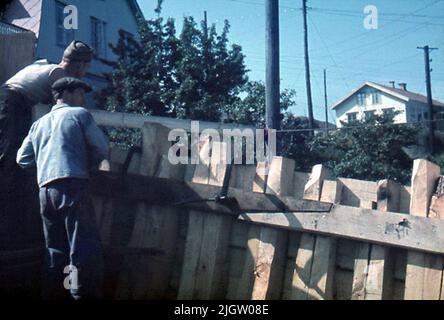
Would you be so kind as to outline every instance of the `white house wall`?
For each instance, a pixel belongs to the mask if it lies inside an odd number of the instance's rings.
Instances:
[[[119,37],[118,32],[119,28],[136,35],[137,31],[137,24],[135,16],[127,1],[119,0],[71,0],[69,1],[59,1],[69,5],[75,5],[78,9],[78,28],[75,32],[75,39],[84,41],[89,44],[91,43],[91,17],[97,18],[107,23],[106,32],[106,37],[107,43],[116,44]],[[40,36],[38,40],[37,57],[42,58],[46,58],[52,62],[57,63],[61,60],[64,48],[56,44],[56,0],[43,0],[43,6],[40,32]],[[109,71],[110,67],[98,60],[93,59],[89,73],[85,80],[91,84],[96,88],[102,88],[106,83],[103,78],[102,74]],[[114,60],[115,56],[112,54],[111,49],[107,47],[106,60]]]
[[[347,122],[347,114],[357,112],[357,119],[359,120],[364,119],[364,111],[374,111],[378,114],[382,114],[382,110],[385,109],[394,108],[395,111],[400,111],[401,113],[397,115],[394,119],[394,123],[402,123],[406,122],[406,114],[405,110],[406,102],[400,99],[393,97],[389,95],[384,92],[379,91],[379,95],[380,103],[375,105],[372,104],[372,97],[371,92],[374,90],[371,88],[364,88],[355,94],[345,101],[335,109],[336,113],[336,123],[337,127],[341,127],[341,121]],[[357,93],[367,92],[366,99],[366,105],[360,106],[357,101]]]

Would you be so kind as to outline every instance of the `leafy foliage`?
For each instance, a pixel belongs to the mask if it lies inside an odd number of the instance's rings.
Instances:
[[[391,179],[405,184],[409,182],[412,168],[412,160],[403,152],[402,147],[416,144],[416,137],[419,131],[417,126],[409,124],[394,124],[393,119],[396,114],[388,115],[375,116],[365,121],[344,124],[344,128],[333,132],[329,135],[317,135],[311,143],[311,149],[321,161],[333,170],[336,176],[346,177],[367,180]]]
[[[184,17],[182,33],[177,38],[174,19],[165,20],[161,16],[150,20],[139,19],[138,29],[139,39],[132,38],[121,30],[117,46],[111,46],[113,52],[117,57],[112,73],[108,74],[110,85],[101,92],[97,101],[111,111],[133,112],[142,114],[202,120],[219,121],[222,107],[236,99],[238,91],[247,81],[245,65],[241,47],[237,45],[228,46],[229,22],[225,21],[222,33],[218,35],[214,24],[210,27],[203,21],[199,29],[193,17]]]
[[[249,81],[240,89],[240,95],[244,98],[238,97],[234,98],[232,103],[224,106],[225,118],[226,116],[225,122],[234,122],[242,124],[247,124],[254,125],[259,128],[265,128],[265,84],[260,81]],[[282,114],[288,110],[291,106],[295,105],[294,99],[296,94],[294,90],[285,89],[280,96],[280,109]]]

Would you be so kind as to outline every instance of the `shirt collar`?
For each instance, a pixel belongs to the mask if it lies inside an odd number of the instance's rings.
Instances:
[[[52,107],[51,111],[54,111],[64,107],[70,107],[68,104],[64,103],[60,104],[57,104]]]

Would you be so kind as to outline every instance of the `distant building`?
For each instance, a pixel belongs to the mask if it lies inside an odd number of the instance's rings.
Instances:
[[[375,114],[390,113],[396,111],[401,112],[393,118],[395,123],[405,123],[418,122],[424,120],[428,120],[430,117],[428,109],[426,96],[408,91],[406,83],[399,83],[400,88],[395,88],[393,81],[391,86],[383,85],[371,82],[365,82],[331,107],[336,113],[336,124],[339,129],[342,125],[342,122],[350,122],[358,120],[362,120]],[[433,105],[440,111],[444,111],[444,103],[433,99]]]
[[[18,0],[14,0],[7,8],[3,16],[4,21],[34,32],[37,38],[36,59],[46,58],[53,63],[59,63],[65,48],[73,39],[81,40],[92,46],[95,51],[95,56],[85,80],[91,84],[97,89],[106,86],[106,81],[102,74],[112,69],[105,62],[116,60],[108,45],[109,43],[116,44],[119,37],[118,32],[121,28],[130,36],[135,36],[137,32],[137,15],[144,16],[136,0]],[[63,9],[68,5],[74,5],[78,10],[78,30],[69,30],[64,28],[63,23],[66,16]]]

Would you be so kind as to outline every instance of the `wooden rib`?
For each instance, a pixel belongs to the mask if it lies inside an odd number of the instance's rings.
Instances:
[[[441,285],[444,263],[443,257],[413,251],[409,251],[407,258],[407,266],[404,298],[407,300],[425,299],[436,300],[440,298]],[[419,159],[414,161],[412,176],[411,198],[410,207],[410,214],[427,218],[432,195],[435,190],[435,185],[440,175],[440,167],[426,160]]]

